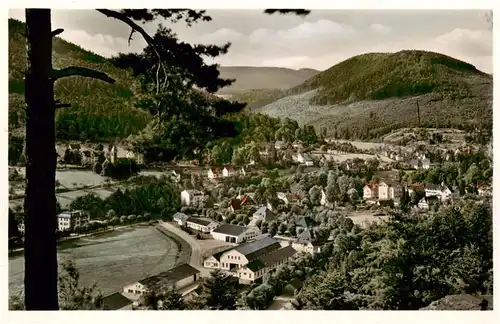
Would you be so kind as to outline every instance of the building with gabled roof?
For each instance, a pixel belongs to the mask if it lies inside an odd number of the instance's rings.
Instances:
[[[254,260],[249,263],[244,267],[238,269],[237,272],[238,277],[241,283],[250,284],[263,277],[267,273],[283,265],[291,258],[296,254],[296,250],[292,246],[288,245],[289,246],[282,247],[267,254],[266,254],[259,258]]]
[[[254,227],[248,227],[230,224],[223,224],[212,231],[212,237],[217,240],[223,241],[229,243],[234,243],[238,244],[252,239],[261,234],[260,230]]]
[[[196,282],[199,278],[200,271],[188,264],[184,263],[170,269],[148,277],[126,286],[123,289],[124,294],[135,300],[137,300],[148,292],[158,288],[171,286],[175,289],[180,289]]]
[[[260,278],[266,273],[285,263],[291,257],[295,254],[295,250],[290,246],[282,247],[279,241],[266,235],[255,240],[236,246],[213,255],[204,260],[204,266],[210,268],[216,268],[225,271],[231,275],[239,278],[241,283],[250,283]]]
[[[373,200],[378,199],[378,184],[375,183],[375,182],[371,182],[364,186],[363,191],[363,198],[366,200]]]
[[[268,206],[261,206],[253,215],[253,219],[257,220],[261,219],[260,220],[264,221],[269,222],[276,219],[276,216],[271,210]]]
[[[205,233],[209,233],[213,230],[219,226],[219,223],[213,220],[195,217],[189,217],[186,221],[186,225],[187,227],[200,232]]]

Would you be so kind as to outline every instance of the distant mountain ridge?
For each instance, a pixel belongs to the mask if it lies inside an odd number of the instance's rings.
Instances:
[[[400,127],[410,127],[418,125],[417,105],[420,112],[421,126],[428,127],[437,125],[458,126],[471,122],[492,125],[493,76],[476,69],[473,65],[442,54],[426,51],[408,50],[395,53],[371,53],[359,55],[339,63],[307,80],[301,84],[286,90],[275,91],[272,95],[263,92],[243,93],[239,97],[248,97],[252,108],[274,117],[289,117],[297,120],[301,124],[311,124],[318,128],[326,126],[328,134],[340,133],[348,137],[365,138],[375,138]]]
[[[317,70],[305,68],[295,70],[293,69],[278,67],[266,67],[244,66],[221,66],[219,69],[222,78],[235,79],[237,80],[230,86],[220,90],[218,94],[235,94],[253,90],[272,89],[288,89],[303,83],[303,82],[319,73]]]

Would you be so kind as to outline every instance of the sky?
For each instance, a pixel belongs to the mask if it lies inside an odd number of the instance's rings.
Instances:
[[[209,22],[202,22],[188,28],[184,23],[165,25],[173,30],[181,40],[194,44],[214,44],[221,45],[227,42],[233,43],[227,54],[215,60],[210,59],[208,63],[218,63],[224,66],[271,66],[293,68],[310,68],[323,70],[353,56],[370,52],[395,52],[406,49],[417,49],[439,52],[465,61],[488,73],[493,73],[493,35],[485,18],[485,11],[477,10],[405,10],[362,11],[346,10],[313,10],[311,14],[304,18],[295,16],[265,15],[259,10],[241,10],[208,10],[207,13],[214,19]],[[106,57],[113,56],[120,52],[140,52],[146,43],[136,34],[130,45],[127,40],[131,30],[122,22],[108,18],[93,10],[52,10],[52,28],[65,28],[62,38]],[[24,9],[9,10],[9,17],[24,21]],[[154,34],[158,23],[145,24],[146,31]]]

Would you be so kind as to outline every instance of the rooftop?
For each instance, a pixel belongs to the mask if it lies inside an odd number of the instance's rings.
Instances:
[[[199,273],[199,271],[190,265],[185,263],[153,276],[137,281],[141,284],[148,287],[154,286],[161,283],[164,284],[174,284],[180,280],[184,279]]]
[[[185,220],[189,218],[189,216],[185,214],[180,212],[176,212],[173,216],[174,219],[178,219]]]
[[[212,220],[205,219],[193,217],[189,217],[187,220],[187,222],[189,222],[204,226],[206,226],[213,222]]]
[[[289,245],[281,248],[273,251],[255,260],[250,262],[247,266],[250,270],[254,271],[254,272],[277,263],[278,262],[286,259],[294,255],[297,252]]]
[[[103,298],[102,302],[103,304],[103,309],[106,310],[118,310],[123,308],[133,303],[133,301],[124,296],[119,292],[117,292]]]
[[[262,255],[266,254],[281,247],[279,241],[273,238],[269,237],[264,237],[264,238],[250,242],[242,244],[233,249],[244,255],[247,259],[249,261],[256,259]]]
[[[247,229],[247,227],[230,224],[224,224],[212,231],[215,233],[220,233],[232,236],[238,236],[244,233]]]

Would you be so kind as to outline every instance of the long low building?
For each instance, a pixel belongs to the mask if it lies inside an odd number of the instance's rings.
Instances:
[[[123,292],[128,296],[136,300],[148,292],[159,287],[168,287],[170,286],[178,290],[192,284],[198,280],[200,271],[188,264],[184,263],[168,270],[160,273],[140,280],[123,288]]]
[[[230,224],[224,224],[219,227],[213,230],[211,234],[214,239],[230,243],[234,243],[238,244],[255,238],[256,236],[261,234],[260,230],[255,227],[249,227],[241,226]]]
[[[236,246],[220,252],[209,257],[204,260],[204,267],[214,269],[220,269],[234,276],[239,278],[241,283],[248,284],[260,278],[268,272],[287,262],[296,252],[291,246],[282,247],[279,241],[270,237],[266,237]]]

